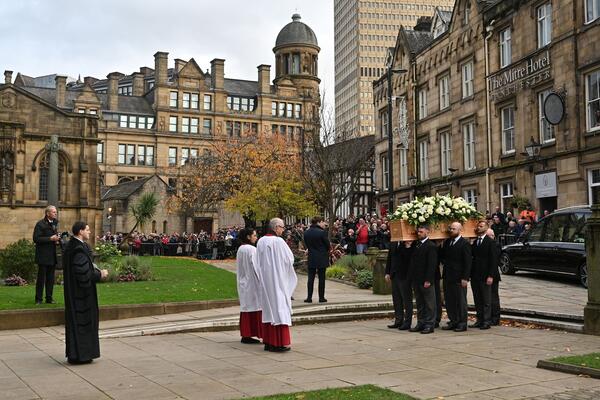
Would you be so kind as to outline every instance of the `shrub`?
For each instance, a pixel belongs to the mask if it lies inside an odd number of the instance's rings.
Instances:
[[[3,250],[0,251],[0,271],[2,279],[15,275],[24,279],[27,281],[33,281],[37,274],[37,266],[35,263],[35,246],[33,242],[25,239],[22,239],[9,245]]]
[[[367,289],[371,287],[372,287],[373,281],[373,275],[372,271],[367,269],[368,270],[363,270],[359,272],[358,273],[356,277],[356,282],[358,287],[362,289]]]
[[[112,258],[116,257],[120,257],[122,254],[120,250],[119,250],[117,246],[110,243],[99,243],[95,246],[94,251],[97,256],[98,261],[103,262],[107,261]]]
[[[354,273],[358,273],[360,271],[364,270],[369,269],[369,264],[367,256],[363,254],[358,255],[346,255],[342,257],[337,261],[335,265],[339,265],[346,268]]]
[[[348,268],[342,265],[341,265],[336,264],[326,269],[326,277],[328,278],[343,279],[349,275],[349,273]]]
[[[112,258],[109,262],[101,264],[99,268],[106,268],[108,271],[107,281],[112,282],[120,282],[143,281],[152,280],[153,278],[150,266],[147,260],[143,260],[137,256],[129,256],[125,257],[120,257]]]
[[[12,275],[4,280],[4,284],[7,286],[24,286],[28,284],[26,280],[25,280],[19,276],[15,275]]]

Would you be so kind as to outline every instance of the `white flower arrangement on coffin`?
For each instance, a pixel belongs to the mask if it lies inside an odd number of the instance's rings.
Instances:
[[[445,223],[457,221],[464,222],[470,219],[482,217],[478,210],[461,197],[452,197],[448,195],[442,195],[436,194],[435,196],[419,197],[408,203],[404,203],[398,206],[395,212],[389,216],[389,220],[402,220],[414,226],[425,225],[436,225],[440,223]]]

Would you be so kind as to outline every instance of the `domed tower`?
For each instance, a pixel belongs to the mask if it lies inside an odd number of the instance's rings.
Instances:
[[[315,33],[309,26],[300,21],[301,17],[298,13],[292,16],[292,22],[288,23],[278,34],[273,52],[275,53],[276,75],[274,83],[279,86],[285,86],[292,85],[297,87],[300,92],[311,97],[319,97],[318,58],[318,54],[320,50]]]

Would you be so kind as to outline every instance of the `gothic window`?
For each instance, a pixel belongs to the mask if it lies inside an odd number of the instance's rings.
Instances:
[[[12,179],[14,168],[14,154],[10,151],[6,150],[4,151],[0,151],[0,193],[10,193],[13,185],[13,179]]]
[[[48,200],[49,158],[50,160],[49,153],[45,153],[39,164],[39,199],[44,201]],[[63,199],[63,190],[65,186],[64,173],[65,166],[62,157],[58,156],[59,160],[58,183],[59,181],[58,199],[61,200]]]

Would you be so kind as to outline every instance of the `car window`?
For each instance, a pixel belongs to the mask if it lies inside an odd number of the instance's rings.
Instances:
[[[569,224],[570,214],[559,214],[553,216],[546,223],[545,242],[566,242],[570,241],[571,236],[569,230]]]
[[[580,213],[575,213],[570,215],[569,230],[569,241],[576,243],[585,243],[586,229],[587,225],[586,224],[587,218],[590,214]]]
[[[552,217],[547,217],[542,221],[540,221],[537,225],[532,228],[531,229],[529,234],[527,238],[528,241],[543,241],[542,237],[544,226],[551,218]]]

